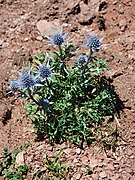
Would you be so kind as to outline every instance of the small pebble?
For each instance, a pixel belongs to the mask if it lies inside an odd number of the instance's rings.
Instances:
[[[76,151],[77,154],[80,154],[81,152],[80,148],[77,148]]]
[[[102,179],[107,177],[107,175],[105,171],[102,171],[99,175]]]
[[[37,35],[36,40],[41,41],[43,40],[43,37],[42,36],[38,36]]]
[[[4,42],[3,41],[2,47],[3,49],[7,47],[9,44],[10,43]]]
[[[26,42],[30,39],[27,37],[23,40]]]
[[[4,40],[2,38],[0,41],[0,45],[1,47],[4,42]]]

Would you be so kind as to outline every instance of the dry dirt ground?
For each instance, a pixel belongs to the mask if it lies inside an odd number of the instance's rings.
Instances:
[[[33,145],[25,151],[25,161],[32,170],[34,171],[40,167],[47,152],[52,158],[63,147],[68,144],[56,145],[52,148],[47,141],[35,142],[35,137],[31,123],[22,110],[24,105],[23,101],[16,100],[14,96],[6,95],[8,85],[10,79],[15,79],[22,66],[32,59],[32,56],[40,52],[45,52],[48,48],[46,45],[46,40],[42,37],[43,33],[49,33],[48,30],[52,26],[57,28],[59,25],[63,25],[64,32],[69,32],[72,41],[76,43],[83,42],[84,38],[81,32],[85,32],[89,37],[92,31],[100,37],[105,36],[104,42],[111,45],[105,49],[100,51],[98,55],[106,60],[109,70],[106,75],[111,78],[118,94],[123,104],[123,111],[120,112],[119,123],[119,132],[122,134],[123,140],[119,140],[118,144],[114,152],[112,150],[105,152],[102,146],[95,145],[87,146],[82,150],[71,144],[63,153],[63,161],[72,165],[66,179],[99,180],[97,179],[116,180],[135,180],[135,13],[134,9],[135,5],[135,0],[0,0],[0,119],[0,155],[2,152],[3,147],[9,147],[11,151],[15,147],[23,144],[29,141]],[[93,167],[93,173],[89,176],[84,170],[89,167]],[[31,179],[30,174],[26,179]],[[5,125],[1,123],[5,121]]]

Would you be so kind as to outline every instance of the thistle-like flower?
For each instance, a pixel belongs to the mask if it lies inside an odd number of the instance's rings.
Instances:
[[[108,46],[108,44],[102,44],[101,46],[100,42],[104,39],[102,38],[98,38],[94,33],[93,31],[92,34],[90,38],[89,38],[85,35],[84,35],[86,40],[86,44],[82,44],[81,46],[84,46],[90,48],[92,52],[96,52],[100,50],[100,48],[104,46]]]
[[[18,84],[16,80],[10,80],[10,87],[9,85],[10,91],[9,93],[11,93],[11,92],[14,93],[18,90]]]
[[[76,58],[76,60],[78,64],[83,66],[87,61],[87,59],[88,59],[86,55],[80,55],[80,56]]]
[[[52,68],[49,68],[49,62],[46,64],[40,64],[40,66],[38,68],[37,73],[37,77],[42,81],[46,79],[46,78],[50,78],[51,76],[55,74],[56,73],[53,73],[51,72]]]
[[[48,108],[49,104],[53,104],[53,102],[51,102],[47,99],[41,98],[38,102],[39,105],[42,106],[45,111],[48,111],[49,110],[49,106]]]
[[[38,86],[38,84],[36,78],[36,77],[31,74],[30,73],[30,67],[29,67],[26,69],[23,68],[21,73],[20,73],[17,81],[16,81],[18,85],[19,90],[20,89],[29,88],[36,86]]]
[[[66,38],[68,34],[67,33],[63,35],[62,34],[62,28],[60,28],[60,32],[59,33],[55,33],[52,29],[52,33],[53,37],[52,38],[48,36],[46,36],[49,40],[51,43],[52,44],[56,46],[60,46],[65,42],[66,42],[68,41],[64,39]]]

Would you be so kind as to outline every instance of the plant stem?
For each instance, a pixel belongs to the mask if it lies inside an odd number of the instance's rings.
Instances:
[[[84,65],[84,67],[82,71],[81,78],[82,78],[85,73],[86,68],[91,58],[92,52],[91,48],[90,51],[90,52],[88,56],[87,61]]]
[[[28,89],[28,93],[30,98],[34,103],[35,101],[35,105],[36,103],[40,108],[41,106],[44,111],[45,114],[46,110],[44,106],[37,101],[36,100],[31,93],[31,91],[29,87]]]
[[[67,70],[64,60],[63,62],[63,58],[62,55],[63,57],[62,53],[62,49],[60,45],[59,44],[60,57],[62,63],[61,68],[61,72],[63,72],[66,79],[67,74],[65,70],[66,68]]]
[[[61,61],[63,61],[62,56],[62,49],[60,45],[58,46],[59,48]]]
[[[28,88],[28,95],[24,92],[20,90],[19,91],[20,93],[25,95],[25,96],[29,98],[36,104],[40,107],[41,106],[45,113],[45,109],[40,103],[39,104],[37,100],[36,102],[36,99],[32,96],[30,88]]]
[[[37,102],[39,101],[36,101],[36,100],[31,93],[30,87],[29,89],[28,87],[28,92],[30,99],[34,102],[39,106],[41,105]]]
[[[49,82],[47,78],[46,79],[47,85],[50,89],[51,88]]]

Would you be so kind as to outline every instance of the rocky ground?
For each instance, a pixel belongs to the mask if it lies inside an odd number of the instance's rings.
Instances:
[[[12,150],[15,147],[29,141],[32,145],[24,153],[24,161],[33,171],[33,172],[41,166],[46,153],[50,154],[50,157],[54,157],[61,148],[66,146],[68,148],[64,150],[62,157],[63,161],[71,165],[67,178],[67,179],[98,180],[102,179],[111,180],[131,180],[135,179],[135,104],[135,20],[135,12],[134,10],[135,4],[134,0],[59,0],[0,0],[0,86],[0,154],[1,154],[3,147],[8,147]],[[115,151],[111,150],[106,152],[101,144],[89,146],[85,145],[83,151],[74,145],[68,144],[56,145],[52,148],[48,142],[49,141],[35,142],[35,136],[33,133],[33,128],[29,119],[24,113],[22,109],[24,102],[16,99],[14,96],[7,95],[7,87],[9,84],[9,80],[16,78],[19,70],[30,61],[32,60],[32,56],[36,55],[39,52],[44,52],[48,50],[46,39],[44,38],[45,34],[50,35],[50,28],[58,29],[62,25],[64,32],[68,32],[72,42],[76,44],[84,41],[83,32],[90,36],[91,32],[93,31],[100,37],[105,37],[104,42],[110,44],[107,48],[99,52],[99,56],[105,59],[109,68],[106,76],[112,79],[115,88],[123,104],[123,108],[118,119],[119,123],[119,131],[122,136],[119,140]],[[93,172],[90,176],[85,170],[89,167],[93,168]],[[32,179],[31,174],[26,179]]]

